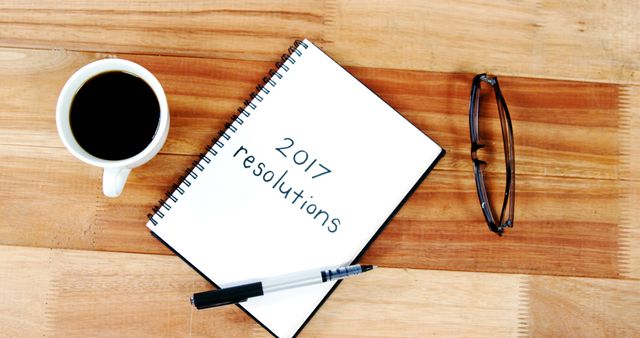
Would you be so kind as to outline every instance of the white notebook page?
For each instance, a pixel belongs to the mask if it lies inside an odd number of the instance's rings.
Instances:
[[[260,92],[261,101],[254,99],[255,109],[247,107],[250,116],[239,115],[242,123],[234,122],[235,131],[227,130],[230,140],[221,139],[224,147],[214,146],[217,156],[209,153],[210,163],[200,161],[205,170],[194,169],[197,179],[189,179],[191,187],[181,184],[185,194],[174,192],[178,202],[169,201],[172,210],[161,209],[163,217],[154,217],[158,224],[146,224],[152,231],[220,287],[298,271],[344,265],[352,262],[441,153],[442,149],[306,39],[298,49],[302,55],[292,54],[296,64],[285,62],[289,70],[279,69],[282,79],[274,77],[275,85],[265,84],[268,94]],[[240,305],[277,336],[288,337],[295,334],[330,290],[334,283],[323,284],[288,290],[250,299]]]

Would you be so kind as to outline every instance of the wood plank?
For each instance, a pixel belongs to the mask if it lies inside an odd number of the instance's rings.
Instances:
[[[619,115],[619,138],[621,178],[636,180],[640,180],[640,151],[637,145],[640,144],[640,114],[640,86],[635,86],[630,85],[626,86],[622,86],[619,91],[618,107]]]
[[[50,254],[53,250],[45,249],[32,249],[16,248],[1,246],[0,251],[0,325],[2,329],[2,335],[8,337],[42,337],[45,330],[47,297],[47,291],[52,282],[51,280],[52,270]]]
[[[151,205],[164,196],[163,191],[167,189],[187,164],[194,159],[180,156],[166,156],[164,163],[172,163],[173,174],[155,160],[131,174],[130,181],[119,201],[124,207],[119,207],[117,203],[109,205],[101,190],[101,170],[78,161],[65,148],[55,148],[3,146],[0,151],[0,241],[5,244],[60,248],[100,249],[108,248],[134,252],[141,251],[170,253],[152,238],[144,225]],[[106,226],[103,218],[119,220]],[[111,206],[109,210],[105,212],[104,204]],[[149,181],[149,173],[155,173]],[[158,183],[156,178],[163,178]]]
[[[625,90],[621,96],[619,86],[614,85],[501,77],[502,87],[512,114],[516,146],[517,173],[527,174],[618,179],[622,176],[621,168],[624,158],[633,158],[640,150],[633,148],[623,158],[622,140],[618,135],[640,135],[628,122],[630,116],[640,116],[636,113],[628,114],[622,104],[629,96]],[[269,62],[126,55],[119,55],[137,62],[151,70],[160,80],[167,93],[171,114],[170,134],[162,153],[197,155],[255,88],[273,64]],[[55,124],[55,107],[57,96],[68,77],[85,63],[108,56],[103,54],[15,49],[0,49],[0,81],[12,84],[0,88],[0,100],[6,103],[0,109],[0,144],[61,147]],[[468,100],[472,75],[390,70],[350,67],[351,72],[419,128],[436,140],[449,153],[438,165],[438,169],[472,171],[469,151]],[[499,158],[501,144],[496,113],[483,130],[488,130],[489,171],[505,172]],[[494,114],[495,108],[487,103],[486,111]],[[628,177],[634,171],[624,171]],[[272,54],[275,60],[279,54]]]
[[[536,337],[590,337],[637,336],[640,332],[640,321],[636,318],[640,307],[640,282],[603,279],[472,273],[420,270],[382,269],[369,275],[343,283],[303,332],[312,336],[359,336],[383,337],[392,336],[444,336],[487,337],[525,336]],[[407,304],[397,299],[411,300]]]
[[[294,1],[290,0],[237,2],[231,1],[184,3],[176,1],[112,1],[105,3],[49,0],[26,4],[21,2],[5,1],[0,5],[0,46],[52,49],[56,48],[91,51],[217,57],[250,60],[272,60],[272,55],[280,53],[295,38],[307,37],[331,49],[338,62],[345,65],[381,68],[395,68],[449,72],[478,72],[486,70],[507,75],[628,83],[640,83],[640,61],[635,57],[640,51],[640,30],[636,19],[640,8],[634,0],[612,2],[607,0],[591,2],[573,1],[562,2],[531,0],[517,2],[502,0],[489,3],[477,0],[451,2],[427,3],[418,0],[377,2],[355,1]]]
[[[324,24],[323,6],[316,1],[310,0],[301,1],[279,0],[271,2],[255,1],[241,2],[226,0],[213,3],[199,2],[186,3],[167,1],[159,2],[119,0],[107,3],[85,3],[78,1],[70,1],[63,4],[55,1],[46,1],[29,4],[3,1],[0,17],[0,45],[33,48],[54,48],[106,52],[155,54],[259,60],[271,60],[273,54],[283,53],[295,38],[308,37],[315,40],[322,40],[320,33]],[[43,31],[48,32],[43,39]]]
[[[528,304],[527,324],[528,334],[532,337],[631,337],[640,335],[640,322],[638,318],[640,307],[640,285],[638,281],[628,281],[579,278],[558,278],[543,276],[534,276],[529,278],[528,289]]]
[[[621,268],[620,260],[627,265],[631,246],[621,246],[621,235],[628,241],[633,237],[618,227],[623,209],[627,207],[620,181],[529,175],[519,175],[516,208],[516,227],[501,238],[489,232],[480,212],[472,172],[436,170],[426,179],[364,256],[366,262],[392,267],[399,267],[603,277],[616,277],[631,270]],[[73,158],[65,149],[16,146],[0,146],[0,244],[169,254],[168,250],[149,235],[145,226],[147,213],[183,171],[197,157],[162,154],[132,172],[122,195],[116,199],[104,197],[100,190],[100,169],[86,166]],[[637,197],[640,182],[629,181],[624,186],[633,187]],[[490,181],[500,186],[503,177],[489,174]],[[632,225],[637,227],[638,221],[634,219]],[[619,255],[625,250],[629,255]]]
[[[508,104],[513,123],[517,169],[517,173],[556,176],[586,177],[615,179],[620,177],[620,142],[618,138],[620,115],[618,111],[618,87],[614,85],[518,78],[500,77],[501,87]],[[419,128],[432,137],[447,151],[447,155],[439,165],[441,169],[471,171],[468,111],[470,86],[473,75],[399,71],[367,68],[348,68],[351,72]],[[492,172],[504,172],[501,148],[502,143],[496,109],[488,97],[483,109],[491,118],[481,130],[487,131],[486,136],[488,170]]]
[[[58,148],[24,147],[15,147],[1,146],[0,151],[0,237],[3,243],[20,243],[24,245],[31,245],[49,247],[73,247],[92,248],[94,235],[95,211],[98,206],[97,196],[101,193],[100,172],[76,160],[69,153]]]
[[[640,86],[624,86],[621,91],[620,107],[621,117],[620,137],[621,151],[621,168],[622,176],[634,181],[640,178],[640,141],[640,124]],[[640,279],[640,207],[640,187],[635,184],[628,184],[624,182],[621,194],[623,198],[620,219],[621,238],[620,243],[620,255],[621,271],[624,276],[633,278]]]
[[[489,2],[474,0],[435,2],[412,1],[399,3],[386,2],[346,1],[336,2],[329,41],[335,50],[334,55],[343,64],[381,68],[395,68],[470,73],[488,71],[499,74],[623,83],[627,82],[638,83],[640,63],[635,56],[640,49],[640,31],[636,18],[640,11],[637,1],[572,1],[532,0],[515,2],[506,0]]]
[[[620,189],[616,181],[598,180],[587,180],[530,176],[519,176],[516,197],[515,228],[500,239],[486,229],[486,222],[478,212],[479,206],[472,175],[466,174],[455,175],[449,172],[435,171],[400,211],[391,223],[366,253],[363,260],[385,266],[456,270],[485,271],[582,276],[618,277],[620,273],[619,261],[620,215],[621,202],[618,198]]]
[[[0,306],[7,309],[0,318],[3,334],[16,332],[15,336],[32,337],[39,336],[92,337],[135,336],[139,337],[164,336],[252,336],[269,337],[268,333],[236,307],[227,307],[211,312],[193,310],[188,300],[191,292],[210,288],[207,282],[177,258],[172,256],[142,255],[99,252],[10,247],[1,247],[0,252],[0,270],[7,275],[0,281],[2,296]]]
[[[518,335],[587,336],[632,336],[640,333],[640,324],[634,316],[640,309],[640,281],[421,270],[381,268],[369,274],[343,282],[325,303],[303,331],[302,336],[347,336],[356,337],[457,335],[474,336],[510,337]],[[269,335],[238,308],[232,306],[200,311],[193,310],[187,302],[192,292],[210,288],[203,279],[174,256],[31,248],[0,246],[0,271],[7,272],[0,281],[1,306],[11,309],[0,318],[5,333],[18,332],[20,336],[181,336],[237,336],[264,337]]]
[[[468,273],[422,270],[381,268],[367,275],[345,281],[341,284],[306,327],[302,336],[319,337],[336,336],[361,337],[445,337],[449,336],[472,337],[514,337],[523,333],[525,328],[519,315],[526,312],[526,294],[522,288],[526,280],[526,276],[502,274]]]

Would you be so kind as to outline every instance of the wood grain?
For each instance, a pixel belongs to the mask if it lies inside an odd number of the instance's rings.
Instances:
[[[32,248],[2,247],[0,251],[0,271],[12,271],[2,279],[2,306],[7,308],[0,320],[3,331],[0,335],[8,337],[60,336],[73,337],[100,336],[108,337],[119,336],[211,336],[212,332],[218,335],[246,336],[250,333],[264,331],[258,336],[267,337],[268,333],[236,307],[226,307],[214,312],[203,312],[192,310],[188,300],[193,290],[204,290],[210,288],[204,280],[176,257],[151,255],[141,255]]]
[[[75,160],[71,161],[71,154],[66,154],[55,148],[25,147],[15,147],[1,146],[0,154],[1,168],[0,172],[2,201],[0,205],[0,218],[2,219],[0,229],[0,239],[9,243],[22,243],[26,245],[49,247],[76,247],[81,244],[85,249],[93,247],[92,226],[95,222],[95,210],[98,205],[96,196],[100,193],[100,172]]]
[[[520,78],[500,78],[512,113],[516,138],[518,182],[516,212],[517,230],[499,240],[487,231],[478,206],[468,149],[467,105],[470,75],[350,67],[350,71],[415,124],[447,149],[448,153],[367,254],[364,259],[385,266],[601,277],[636,276],[640,270],[636,260],[638,218],[626,218],[638,179],[635,169],[638,149],[628,146],[637,114],[628,101],[636,87]],[[0,110],[0,144],[6,144],[0,151],[3,202],[0,208],[0,244],[155,253],[170,253],[148,236],[144,228],[145,216],[196,157],[271,66],[269,62],[195,58],[122,55],[145,66],[157,75],[166,90],[172,113],[172,125],[167,143],[159,157],[133,172],[122,197],[114,200],[103,197],[99,189],[100,170],[85,165],[74,159],[62,146],[55,127],[54,111],[56,96],[69,75],[83,64],[108,55],[74,52],[2,49],[0,53],[0,73],[15,85],[0,88],[0,97],[9,104]],[[494,185],[499,187],[503,169],[498,164],[488,167]],[[73,201],[71,213],[51,212],[65,205],[64,201]],[[499,135],[491,134],[488,148],[495,148]],[[49,196],[49,200],[33,199],[34,195]],[[489,163],[501,163],[496,157],[489,157]],[[509,253],[500,259],[495,259],[498,252]],[[22,214],[24,206],[33,211]],[[26,230],[16,233],[16,225]],[[595,136],[599,142],[589,142]]]
[[[414,1],[400,5],[392,2],[378,2],[374,4],[361,0],[357,1],[337,1],[335,12],[337,17],[331,30],[331,41],[337,58],[344,64],[380,68],[397,68],[438,71],[479,73],[485,71],[501,74],[536,77],[546,77],[621,83],[638,81],[640,63],[633,53],[640,48],[638,22],[634,19],[639,11],[637,3],[631,1],[621,2],[602,1],[598,2],[535,0],[513,2],[508,0],[487,2],[471,0],[451,2],[428,2]]]
[[[636,184],[623,181],[621,190],[622,208],[620,215],[620,230],[619,254],[620,270],[624,276],[633,278],[640,279],[640,207],[640,187]],[[637,154],[640,142],[640,119],[640,86],[624,86],[621,91],[620,110],[623,117],[620,122],[621,166],[622,177],[626,177],[633,182],[640,180],[640,158]]]
[[[51,282],[51,272],[52,274],[50,255],[51,249],[24,249],[13,247],[0,247],[0,325],[2,329],[0,336],[5,337],[15,337],[22,336],[29,337],[42,336],[45,329],[47,299],[46,294]]]
[[[495,238],[484,231],[486,226],[482,217],[476,213],[477,198],[472,180],[466,174],[454,177],[449,173],[436,171],[414,195],[363,258],[382,265],[452,270],[462,270],[583,276],[618,277],[621,272],[618,259],[619,249],[619,205],[616,184],[609,181],[586,181],[546,177],[524,176],[519,179],[516,211],[518,227],[501,238]],[[450,190],[454,183],[463,188],[459,191]],[[588,207],[585,200],[593,202],[592,206]]]
[[[616,277],[621,273],[619,263],[619,216],[621,206],[618,181],[524,175],[518,180],[518,227],[502,238],[498,238],[487,230],[478,205],[472,173],[438,170],[433,172],[414,194],[368,251],[364,258],[367,262],[393,267],[401,267],[603,277]],[[117,199],[105,198],[100,191],[100,170],[84,165],[71,156],[65,149],[16,146],[0,147],[0,170],[4,175],[0,190],[4,197],[0,209],[0,240],[1,244],[170,254],[165,248],[149,235],[145,226],[146,214],[196,156],[160,155],[144,166],[132,172],[123,195]],[[640,182],[627,182],[627,187],[639,187]],[[587,202],[594,207],[590,210],[584,209]],[[45,200],[33,196],[48,196]],[[494,182],[501,182],[496,176]]]
[[[533,337],[574,337],[589,336],[612,337],[627,337],[636,336],[640,328],[640,323],[637,319],[637,310],[640,305],[640,289],[637,285],[638,281],[623,281],[603,280],[584,278],[565,278],[561,279],[543,276],[529,277],[528,290],[528,334]]]
[[[504,94],[507,98],[513,120],[517,149],[518,173],[557,176],[571,176],[604,179],[621,179],[621,151],[620,131],[629,134],[629,124],[620,122],[630,117],[619,111],[620,88],[616,85],[501,77]],[[162,153],[197,155],[238,108],[273,65],[269,62],[237,61],[233,60],[125,55],[117,55],[137,62],[151,70],[159,79],[167,94],[172,116],[170,134]],[[350,67],[349,71],[447,150],[447,155],[439,165],[438,169],[471,171],[468,129],[468,99],[472,74],[452,74]],[[62,147],[55,126],[55,105],[57,96],[68,77],[84,64],[108,55],[86,53],[13,49],[0,49],[0,73],[4,80],[13,85],[0,87],[0,99],[8,104],[0,109],[0,143],[35,146]],[[488,158],[490,171],[503,173],[497,151],[491,151],[496,156]],[[488,134],[490,151],[500,144],[498,133]],[[640,151],[629,148],[631,158]],[[596,134],[599,142],[588,142]],[[279,60],[276,52],[272,60]]]
[[[600,336],[619,336],[632,334],[640,329],[634,317],[640,309],[639,281],[600,279],[380,268],[369,274],[343,282],[302,332],[303,337],[335,336],[364,336],[368,337],[454,335],[477,337],[511,337],[520,334],[563,336],[582,336],[596,334]],[[14,247],[0,246],[0,271],[13,271],[2,278],[0,292],[5,315],[0,316],[4,336],[66,336],[71,337],[129,335],[140,336],[241,336],[264,337],[269,335],[238,308],[233,306],[200,311],[193,310],[188,303],[188,297],[195,290],[209,289],[203,279],[174,256]],[[572,294],[570,299],[563,294]]]
[[[321,308],[302,333],[302,337],[344,336],[348,337],[427,336],[510,337],[518,336],[603,337],[640,335],[640,156],[640,5],[637,1],[465,0],[455,2],[331,0],[220,1],[116,0],[107,2],[67,1],[0,1],[0,328],[0,337],[91,336],[268,337],[267,332],[235,306],[195,312],[185,301],[191,292],[209,288],[205,281],[148,234],[144,223],[150,209],[230,117],[294,39],[307,37],[447,150],[447,154],[362,258],[383,267],[370,274],[344,282]],[[145,66],[158,77],[168,95],[172,121],[168,142],[156,159],[133,171],[121,198],[105,199],[100,190],[101,171],[79,162],[64,148],[57,135],[54,116],[56,98],[68,76],[86,63],[108,57],[127,58]],[[484,71],[497,73],[514,121],[517,175],[515,228],[500,238],[488,232],[478,206],[469,156],[467,101],[472,75]],[[487,145],[488,175],[492,191],[503,183],[497,118],[481,119]],[[483,112],[495,109],[486,99]]]
[[[450,2],[396,1],[371,2],[365,1],[294,1],[290,0],[241,2],[229,1],[178,3],[180,2],[112,1],[106,3],[67,1],[63,4],[50,0],[30,3],[3,1],[0,5],[0,46],[81,50],[106,52],[155,54],[226,58],[249,60],[271,60],[273,55],[282,52],[292,39],[306,37],[332,48],[334,57],[343,65],[470,73],[489,71],[507,75],[628,83],[640,83],[640,62],[636,56],[640,50],[637,3],[632,0],[598,2],[533,0],[515,2],[504,0],[487,3],[476,0]]]

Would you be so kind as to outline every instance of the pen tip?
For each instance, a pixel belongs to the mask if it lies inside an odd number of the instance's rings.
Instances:
[[[370,265],[362,265],[361,267],[361,271],[364,272],[371,270],[377,267],[378,266]]]

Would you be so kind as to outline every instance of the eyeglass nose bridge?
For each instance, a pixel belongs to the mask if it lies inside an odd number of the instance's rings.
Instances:
[[[489,84],[492,86],[495,86],[497,79],[496,81],[496,77],[487,74],[483,74],[480,76],[480,80]]]
[[[479,165],[483,165],[483,166],[487,164],[488,163],[484,161],[479,159],[477,156],[477,150],[478,150],[485,147],[485,145],[484,144],[472,143],[471,148],[471,154],[472,160],[475,164]]]

